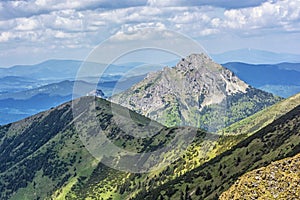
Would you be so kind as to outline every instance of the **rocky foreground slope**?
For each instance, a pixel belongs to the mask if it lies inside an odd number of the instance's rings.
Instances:
[[[300,154],[297,154],[296,156],[278,161],[274,162],[269,165],[247,173],[238,179],[230,189],[225,192],[220,196],[219,200],[238,200],[243,199],[247,200],[260,198],[263,199],[300,199]]]

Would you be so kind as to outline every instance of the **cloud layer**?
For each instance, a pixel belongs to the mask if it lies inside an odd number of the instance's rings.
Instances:
[[[138,29],[154,26],[164,29],[169,29],[183,33],[196,39],[211,37],[221,37],[225,35],[234,35],[240,37],[256,37],[260,35],[269,35],[299,33],[300,29],[300,0],[267,0],[269,1],[255,0],[244,1],[236,0],[213,0],[209,1],[205,0],[193,0],[189,1],[177,0],[167,0],[163,1],[153,0],[125,0],[121,1],[113,0],[67,0],[63,1],[57,0],[20,0],[16,1],[0,1],[0,46],[0,56],[5,57],[9,57],[8,52],[13,49],[23,48],[61,50],[62,54],[66,49],[84,49],[89,50],[109,36],[114,35],[122,37]]]

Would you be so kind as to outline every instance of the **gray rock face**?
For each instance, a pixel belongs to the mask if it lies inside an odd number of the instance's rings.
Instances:
[[[112,97],[111,101],[122,105],[137,112],[161,123],[167,126],[171,126],[184,125],[202,127],[203,121],[203,109],[213,105],[219,105],[218,112],[214,108],[214,115],[218,116],[220,111],[223,114],[228,110],[227,97],[239,94],[246,94],[250,86],[235,76],[233,72],[212,61],[210,58],[203,54],[193,54],[183,59],[173,68],[166,67],[161,71],[149,73],[145,79],[133,86],[128,90]],[[212,124],[208,126],[216,126]]]

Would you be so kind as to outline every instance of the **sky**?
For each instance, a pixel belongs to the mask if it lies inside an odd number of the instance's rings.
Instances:
[[[126,38],[130,40],[146,39],[151,40],[153,38],[146,38],[149,34],[143,33],[135,36],[135,32],[149,28],[154,28],[160,30],[170,30],[184,35],[198,42],[208,53],[213,54],[244,48],[250,48],[270,51],[280,53],[287,53],[300,54],[300,0],[184,0],[83,0],[1,0],[0,5],[0,67],[6,67],[18,64],[33,64],[49,59],[69,59],[84,60],[96,46],[112,36],[117,41]]]

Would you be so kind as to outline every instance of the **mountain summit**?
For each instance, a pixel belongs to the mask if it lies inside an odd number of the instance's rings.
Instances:
[[[192,88],[194,93],[200,93],[205,95],[205,100],[209,100],[213,103],[220,103],[220,100],[225,98],[228,95],[234,94],[239,92],[246,93],[247,88],[249,88],[249,85],[239,79],[234,73],[218,64],[204,54],[193,54],[182,60],[173,68],[177,71],[180,71],[184,76],[186,78],[188,89]],[[212,98],[206,98],[211,96]],[[214,97],[220,97],[218,98],[213,98]]]
[[[237,77],[234,73],[227,69],[216,63],[204,54],[192,54],[184,58],[182,58],[174,68],[166,67],[161,71],[149,73],[145,79],[133,86],[125,92],[113,96],[111,100],[161,123],[167,126],[173,126],[184,125],[201,127],[211,131],[214,131],[250,115],[280,100],[271,94],[253,88]]]

